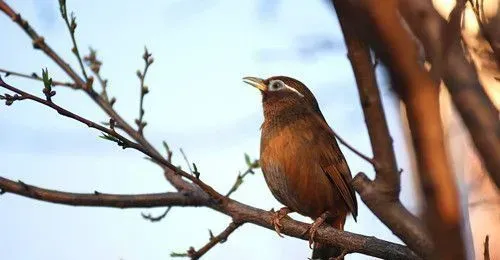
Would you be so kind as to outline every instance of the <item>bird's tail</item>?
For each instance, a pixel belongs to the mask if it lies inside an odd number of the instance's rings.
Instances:
[[[324,245],[323,244],[314,242],[314,245],[312,255],[312,259],[315,260],[328,260],[331,258],[335,258],[339,260],[343,260],[344,258],[343,257],[337,258],[342,255],[343,251],[343,249],[341,248]],[[346,215],[342,217],[336,218],[332,221],[334,222],[328,222],[335,228],[341,230],[343,230],[346,219]]]

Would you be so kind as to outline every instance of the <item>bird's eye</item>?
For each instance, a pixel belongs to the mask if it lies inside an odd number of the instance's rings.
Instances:
[[[282,89],[284,87],[284,83],[281,81],[275,80],[277,81],[272,81],[269,85],[269,89],[272,91],[276,91]]]

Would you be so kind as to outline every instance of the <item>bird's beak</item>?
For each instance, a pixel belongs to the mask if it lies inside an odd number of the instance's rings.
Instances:
[[[243,80],[246,83],[262,91],[266,91],[267,89],[267,87],[263,79],[255,77],[244,77]]]

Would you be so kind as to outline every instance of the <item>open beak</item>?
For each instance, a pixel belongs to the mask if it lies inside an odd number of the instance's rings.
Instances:
[[[267,89],[267,85],[265,84],[263,79],[255,77],[244,77],[243,80],[246,83],[262,91],[266,91]]]

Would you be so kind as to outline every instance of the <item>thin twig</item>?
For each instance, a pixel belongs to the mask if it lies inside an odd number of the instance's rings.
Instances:
[[[141,215],[143,218],[152,222],[158,222],[165,218],[168,213],[171,209],[173,207],[169,206],[162,214],[155,217],[151,215],[151,213],[146,214],[142,212],[141,211]]]
[[[59,106],[52,102],[47,101],[16,88],[4,82],[0,76],[0,86],[20,95],[25,99],[29,99],[49,107],[53,109],[62,115],[68,117],[85,124],[89,127],[97,129],[105,133],[104,138],[115,142],[123,148],[133,148],[151,157],[154,161],[163,166],[176,169],[176,174],[188,179],[197,185],[206,192],[215,200],[221,203],[225,198],[211,187],[203,182],[197,177],[180,170],[165,159],[162,156],[152,152],[141,145],[130,140],[111,129],[109,129],[91,121],[73,113]]]
[[[148,87],[144,84],[146,75],[149,67],[154,61],[153,57],[151,56],[152,54],[148,52],[147,48],[145,47],[143,58],[145,65],[144,64],[144,69],[142,72],[138,70],[137,75],[140,80],[140,93],[139,112],[139,116],[135,121],[136,125],[138,126],[138,130],[137,130],[139,134],[143,135],[143,131],[144,127],[148,124],[143,119],[145,112],[144,108],[143,107],[144,99],[145,95],[149,93],[149,91]]]
[[[68,30],[70,33],[71,38],[73,46],[71,50],[74,55],[75,55],[77,59],[83,75],[85,81],[88,81],[88,77],[79,52],[77,43],[75,37],[75,30],[77,25],[76,22],[76,17],[75,17],[73,12],[70,14],[71,18],[71,22],[70,22],[68,17],[66,4],[66,0],[59,0],[60,13],[64,20]]]
[[[198,196],[190,196],[177,192],[126,195],[120,194],[108,194],[99,192],[87,193],[73,193],[46,189],[30,185],[20,181],[13,181],[0,176],[0,186],[3,193],[10,193],[38,200],[60,204],[76,206],[108,207],[117,208],[149,208],[169,206],[201,206],[206,204],[206,200]]]
[[[185,162],[187,165],[190,173],[193,173],[193,168],[192,170],[191,165],[187,157],[182,148],[180,148],[180,151],[182,155],[184,160],[185,160]]]
[[[98,80],[102,88],[101,95],[105,100],[109,102],[111,106],[117,101],[114,97],[110,100],[107,92],[108,80],[103,78],[100,73],[100,68],[101,70],[102,63],[97,57],[97,51],[92,48],[89,48],[89,54],[83,58],[86,64],[91,70],[95,76]]]
[[[3,69],[0,69],[0,72],[5,73],[5,77],[12,76],[10,75],[14,76],[31,79],[41,81],[43,81],[43,79],[35,73],[33,73],[30,75],[12,71],[7,70]],[[64,86],[69,87],[73,89],[80,89],[74,84],[69,82],[53,81],[52,82],[52,86]]]
[[[84,90],[95,103],[116,122],[116,124],[146,150],[151,154],[155,154],[156,158],[161,157],[160,153],[141,135],[116,112],[112,106],[112,101],[109,102],[102,97],[91,88],[93,83],[90,79],[87,81],[82,80],[72,67],[65,61],[45,42],[43,37],[39,36],[36,31],[32,28],[28,22],[22,18],[20,14],[16,13],[5,1],[0,1],[0,10],[9,17],[32,39],[34,48],[42,51],[49,57],[75,82],[74,85],[80,89]],[[163,169],[165,178],[178,190],[190,189],[191,185],[182,179],[177,168],[173,165],[169,165],[167,166],[159,164]],[[184,172],[185,176],[190,174]]]
[[[236,229],[242,225],[243,224],[233,222],[232,221],[224,231],[223,231],[218,235],[212,238],[213,234],[212,234],[208,243],[199,249],[198,250],[194,250],[194,248],[190,248],[190,249],[187,254],[191,259],[195,260],[200,258],[205,254],[212,248],[219,243],[223,243],[228,239],[229,235],[233,233]]]
[[[249,168],[242,174],[240,173],[238,174],[234,184],[232,186],[225,196],[228,197],[237,190],[242,183],[243,183],[243,179],[250,173],[250,174],[254,174],[253,170],[250,168]]]
[[[337,139],[338,139],[340,143],[341,143],[345,146],[350,150],[363,159],[374,166],[374,168],[378,169],[377,163],[375,160],[367,156],[352,146],[339,135],[332,129],[332,131]]]
[[[252,170],[257,169],[260,167],[259,160],[256,159],[252,162],[248,154],[245,154],[245,161],[248,167],[246,171],[242,174],[239,172],[236,179],[234,183],[228,192],[225,196],[228,197],[233,193],[240,187],[243,182],[244,178],[249,174],[253,174],[256,173]]]
[[[84,124],[89,127],[97,129],[106,134],[107,139],[114,137],[118,144],[124,148],[133,148],[140,151],[144,149],[139,145],[114,131],[94,122],[75,114],[70,111],[63,108],[49,100],[45,100],[36,96],[32,95],[8,84],[0,77],[0,86],[13,92],[21,96],[23,98],[19,100],[29,99],[51,108],[61,115],[68,117]]]

